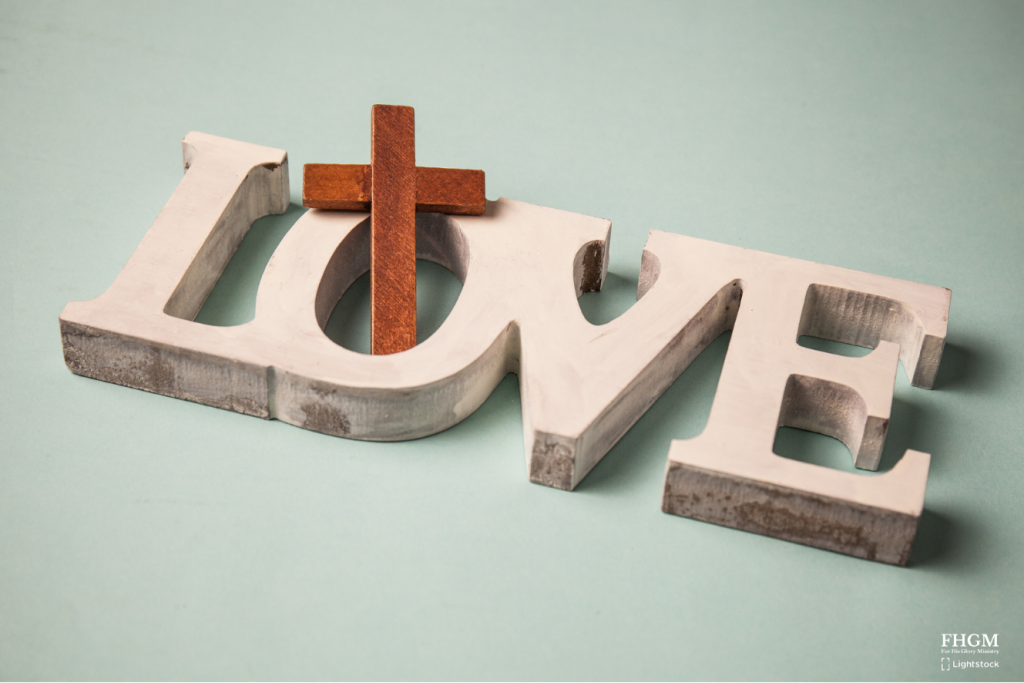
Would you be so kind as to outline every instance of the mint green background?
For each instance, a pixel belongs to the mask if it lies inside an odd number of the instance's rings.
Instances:
[[[1024,4],[645,3],[207,3],[0,3],[0,175],[3,233],[0,267],[0,677],[4,678],[1003,679],[1024,677],[1021,346],[1024,227]],[[474,416],[443,434],[403,444],[353,442],[71,375],[63,365],[56,317],[67,301],[95,297],[108,287],[181,179],[180,139],[191,129],[289,150],[295,204],[303,162],[367,162],[371,104],[400,103],[417,107],[417,158],[422,165],[485,168],[489,194],[610,218],[614,223],[608,289],[581,302],[592,321],[609,320],[630,305],[647,231],[657,229],[952,288],[948,344],[936,391],[913,389],[898,375],[886,467],[908,446],[933,454],[924,515],[910,568],[895,568],[663,514],[658,508],[669,441],[701,432],[729,339],[721,338],[698,360],[572,494],[533,485],[525,477],[518,385],[508,377]],[[302,209],[259,222],[204,315],[221,324],[246,317],[262,263]],[[1000,633],[999,671],[939,672],[942,632]],[[788,454],[849,469],[849,454],[837,441],[786,431],[776,447]],[[436,272],[426,278],[441,317],[458,289]]]

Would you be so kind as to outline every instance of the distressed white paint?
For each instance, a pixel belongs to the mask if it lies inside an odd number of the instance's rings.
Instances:
[[[857,468],[877,470],[889,419],[897,362],[901,359],[914,386],[932,387],[945,339],[950,299],[949,290],[663,233],[652,233],[646,249],[661,261],[661,274],[652,291],[683,292],[695,282],[734,282],[743,295],[712,410],[703,433],[697,438],[671,443],[662,507],[665,511],[891,563],[906,564],[923,503],[930,456],[910,450],[889,473],[870,478],[783,458],[771,453],[778,427],[791,426],[835,436],[851,447]],[[804,334],[875,348],[873,352],[857,359],[801,348],[796,338]]]
[[[609,221],[501,199],[476,218],[423,214],[417,220],[417,256],[445,265],[465,283],[461,296],[443,326],[421,345],[400,354],[370,357],[341,348],[324,335],[323,326],[345,289],[369,267],[367,214],[310,210],[295,223],[274,254],[260,283],[254,321],[234,327],[211,327],[192,321],[253,219],[285,210],[289,201],[285,152],[192,132],[185,140],[186,176],[112,287],[96,300],[69,303],[60,318],[67,365],[76,373],[343,436],[371,440],[408,440],[444,430],[471,414],[509,371],[520,376],[527,463],[531,481],[571,490],[714,337],[737,324],[707,431],[695,441],[673,443],[666,483],[665,510],[744,528],[733,516],[716,516],[696,502],[705,493],[733,486],[737,496],[808,492],[820,508],[794,507],[787,513],[825,520],[855,511],[859,516],[846,527],[864,530],[877,521],[898,542],[914,534],[877,519],[892,514],[918,519],[928,457],[911,452],[891,473],[867,479],[779,458],[770,452],[788,378],[804,376],[791,391],[781,423],[836,433],[857,452],[857,466],[876,467],[889,410],[897,346],[917,385],[931,386],[944,338],[948,291],[652,231],[643,260],[638,304],[610,324],[594,327],[582,315],[575,299],[584,291],[599,288],[606,270]],[[879,347],[862,359],[841,358],[798,347],[798,332]],[[857,543],[831,543],[814,534],[798,537],[768,526],[757,531],[892,562],[886,551],[860,552]],[[823,391],[822,379],[851,389]],[[846,297],[844,290],[869,294]]]

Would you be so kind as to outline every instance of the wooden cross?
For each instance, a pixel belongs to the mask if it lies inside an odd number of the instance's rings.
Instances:
[[[312,208],[371,212],[371,352],[376,355],[398,353],[416,345],[416,270],[415,215],[417,211],[480,216],[485,210],[484,171],[478,170],[415,167],[414,111],[412,107],[383,105],[373,105],[371,135],[371,165],[305,164],[303,172],[303,205]]]

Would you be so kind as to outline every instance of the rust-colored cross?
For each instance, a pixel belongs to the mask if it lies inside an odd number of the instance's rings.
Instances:
[[[371,165],[305,164],[303,172],[303,205],[312,208],[371,212],[371,350],[373,354],[398,353],[416,345],[416,270],[415,215],[417,211],[469,215],[483,215],[485,208],[484,171],[478,170],[415,167],[414,109],[406,106],[374,105],[372,111]]]

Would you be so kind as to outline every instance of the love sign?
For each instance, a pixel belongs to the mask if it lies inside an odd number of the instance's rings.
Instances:
[[[601,289],[607,266],[610,221],[504,199],[483,203],[482,213],[416,211],[419,173],[414,159],[400,160],[404,196],[386,200],[391,189],[377,158],[349,179],[358,183],[371,173],[371,215],[358,211],[310,210],[295,223],[272,256],[259,286],[254,320],[234,327],[212,327],[193,321],[253,221],[286,210],[290,198],[286,152],[192,132],[184,140],[185,177],[112,286],[95,300],[69,303],[60,316],[65,362],[78,374],[353,439],[389,441],[420,438],[451,427],[475,411],[508,372],[520,376],[527,468],[531,482],[572,490],[710,342],[731,328],[732,337],[708,423],[700,437],[670,444],[662,503],[663,511],[892,564],[906,564],[923,504],[930,456],[910,450],[890,472],[870,478],[782,458],[771,452],[777,428],[788,425],[833,436],[848,445],[859,469],[877,470],[888,425],[894,382],[899,360],[917,387],[932,388],[946,336],[950,290],[837,268],[652,230],[643,254],[637,304],[609,324],[595,326],[584,319],[576,300],[584,292]],[[400,205],[407,233],[400,248],[449,268],[463,283],[463,291],[444,325],[424,343],[399,352],[363,356],[334,344],[322,330],[344,291],[377,261],[374,253],[379,210]],[[863,358],[842,357],[799,346],[801,334],[874,348]]]

